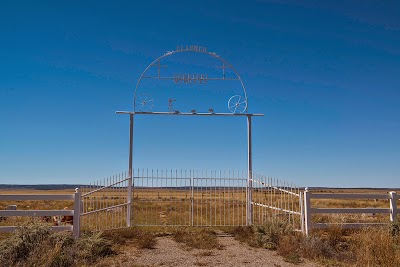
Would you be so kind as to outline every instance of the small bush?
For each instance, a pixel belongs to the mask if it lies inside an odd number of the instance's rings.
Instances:
[[[79,257],[87,263],[94,263],[97,259],[114,254],[111,248],[111,243],[106,239],[102,237],[102,232],[91,235],[84,236],[76,240],[76,245],[78,252]]]
[[[299,243],[299,250],[301,254],[303,257],[311,259],[332,258],[335,253],[335,251],[333,247],[329,244],[329,242],[316,235],[312,235],[312,236],[302,238]]]
[[[73,238],[70,232],[64,232],[56,233],[50,232],[50,227],[45,225],[35,224],[36,225],[24,226],[19,229],[13,234],[0,242],[0,266],[32,266],[55,267],[80,266],[83,264],[91,265],[100,258],[113,254],[111,247],[111,243],[102,237],[100,233],[84,236],[79,239]]]
[[[17,230],[14,234],[3,240],[0,244],[0,266],[10,266],[14,265],[18,262],[27,259],[33,250],[39,246],[45,240],[49,237],[50,233],[50,227],[45,226],[41,225],[35,225],[33,226],[23,226]]]
[[[277,249],[281,236],[290,235],[294,232],[292,228],[287,222],[279,220],[272,220],[261,226],[243,226],[234,228],[231,232],[235,237],[239,241],[247,244],[253,247],[261,247],[273,250]]]

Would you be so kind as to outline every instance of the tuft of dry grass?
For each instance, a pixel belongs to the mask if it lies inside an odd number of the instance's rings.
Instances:
[[[183,243],[190,249],[196,248],[197,249],[204,249],[209,250],[219,248],[221,247],[217,239],[216,233],[213,231],[205,229],[201,229],[200,231],[190,231],[187,229],[178,229],[173,235],[176,242]]]
[[[116,244],[123,244],[128,241],[133,242],[133,244],[139,248],[144,249],[154,249],[157,243],[156,238],[156,234],[149,231],[147,231],[134,227],[124,228],[113,230],[107,231],[102,234],[102,236],[110,240]]]

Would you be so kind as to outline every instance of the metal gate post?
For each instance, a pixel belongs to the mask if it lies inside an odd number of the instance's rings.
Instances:
[[[247,115],[248,139],[248,169],[247,186],[247,190],[246,209],[246,225],[252,225],[253,220],[253,216],[252,195],[252,144],[251,123],[251,115]]]
[[[80,218],[82,211],[81,193],[78,188],[75,189],[74,200],[74,207],[73,226],[73,235],[76,237],[74,238],[79,238],[80,236]]]
[[[308,238],[310,231],[312,228],[311,213],[311,209],[310,194],[311,194],[308,190],[306,187],[303,195],[304,197],[304,207],[305,225],[305,233]]]
[[[134,114],[130,114],[130,134],[129,138],[130,138],[129,159],[129,176],[127,190],[127,198],[128,202],[127,213],[127,219],[126,217],[127,223],[127,227],[131,227],[131,221],[132,199],[132,195],[133,175],[132,163],[133,159],[133,134],[134,118]]]
[[[191,219],[190,217],[191,222],[190,225],[193,226],[194,226],[194,179],[193,175],[194,177],[194,172],[190,171],[191,191]]]

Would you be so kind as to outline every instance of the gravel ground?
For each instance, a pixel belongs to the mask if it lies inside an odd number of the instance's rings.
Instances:
[[[241,244],[230,236],[224,236],[218,237],[219,241],[223,249],[215,249],[211,251],[194,249],[189,250],[181,244],[175,242],[171,236],[166,236],[157,238],[157,244],[155,249],[146,249],[140,250],[128,245],[121,247],[121,252],[115,257],[109,258],[97,265],[100,266],[166,266],[177,267],[200,266],[215,266],[224,267],[241,266],[250,267],[261,266],[284,267],[292,266],[315,267],[320,266],[315,263],[305,261],[298,265],[285,262],[276,252],[258,248],[252,248],[244,244]]]

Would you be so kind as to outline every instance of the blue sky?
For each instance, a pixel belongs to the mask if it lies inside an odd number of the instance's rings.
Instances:
[[[285,179],[303,186],[400,187],[400,104],[400,3],[395,1],[274,1],[1,1],[0,17],[0,183],[36,184],[41,183],[87,183],[127,169],[129,116],[114,114],[118,110],[131,110],[134,88],[141,73],[151,61],[179,45],[202,45],[222,56],[238,70],[247,88],[250,113],[264,113],[265,117],[253,119],[253,169],[259,173]],[[136,116],[135,123],[134,166],[142,168],[162,168],[246,170],[246,118],[154,117]],[[208,104],[219,91],[209,86],[196,99]],[[192,88],[176,92],[181,104],[194,102]],[[153,92],[154,97],[165,92],[159,88]],[[224,112],[225,100],[217,108]],[[207,63],[202,59],[195,64]]]

